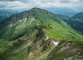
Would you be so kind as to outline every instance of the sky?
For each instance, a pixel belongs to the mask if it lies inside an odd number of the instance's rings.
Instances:
[[[65,7],[70,8],[74,10],[82,11],[83,9],[83,0],[0,0],[0,9],[27,9],[25,8],[29,9],[35,7],[45,8],[56,7]]]

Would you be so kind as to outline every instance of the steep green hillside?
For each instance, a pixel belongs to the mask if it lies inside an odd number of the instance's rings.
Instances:
[[[45,25],[47,28],[50,27],[52,28],[50,29],[46,29],[48,30],[46,31],[48,35],[51,35],[56,38],[59,38],[64,39],[62,38],[67,39],[67,38],[70,39],[68,38],[72,39],[71,38],[75,39],[76,37],[76,39],[81,37],[81,35],[77,32],[74,30],[68,25],[60,19],[55,15],[47,11],[37,8],[34,8],[28,11],[25,11],[19,14],[15,14],[11,16],[8,18],[6,19],[8,20],[3,21],[0,25],[0,30],[1,28],[0,33],[0,38],[3,38],[8,40],[11,39],[9,40],[19,38],[21,36],[26,33],[29,28],[35,26],[39,26],[39,28],[41,24],[41,26]],[[54,34],[49,34],[52,33]],[[48,33],[49,32],[51,33]]]
[[[55,43],[52,41],[58,41],[58,42],[62,40],[82,40],[82,35],[78,32],[75,30],[70,26],[54,14],[45,10],[38,8],[33,8],[31,9],[18,14],[15,14],[7,18],[7,19],[0,23],[0,60],[46,60],[46,58],[51,50],[52,50],[54,46],[55,47],[53,43]]]

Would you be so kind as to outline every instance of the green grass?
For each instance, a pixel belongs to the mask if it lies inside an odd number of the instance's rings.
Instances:
[[[82,36],[82,35],[76,31],[74,30],[68,25],[64,22],[63,21],[61,22],[65,25],[61,25],[55,22],[52,21],[54,20],[49,20],[49,23],[53,23],[51,25],[52,29],[45,30],[47,34],[48,35],[52,38],[57,39],[58,38],[60,40],[77,40],[83,37]]]
[[[28,60],[27,48],[25,48],[16,53],[12,54],[7,54],[13,51],[22,47],[22,45],[26,43],[25,39],[26,40],[35,41],[37,41],[37,42],[42,43],[38,41],[40,41],[42,39],[36,39],[37,37],[37,33],[39,36],[43,34],[41,32],[43,31],[44,32],[43,36],[45,34],[47,36],[51,39],[56,40],[66,40],[64,41],[69,40],[71,41],[74,40],[74,42],[77,42],[76,45],[78,44],[79,45],[83,38],[83,35],[72,28],[66,23],[55,15],[47,11],[43,10],[40,9],[40,10],[37,9],[33,11],[33,9],[29,11],[25,13],[25,12],[20,13],[17,18],[20,18],[18,19],[17,20],[15,16],[10,17],[11,19],[6,21],[2,26],[0,25],[1,30],[0,31],[0,53],[6,58],[1,59],[4,60],[6,60],[4,59],[11,57],[9,58],[13,58],[13,60],[22,60],[27,58]],[[36,50],[39,51],[40,55],[34,58],[34,60],[37,60],[39,57],[39,60],[46,60],[47,56],[48,56],[48,52],[50,52],[50,49],[48,48],[49,49],[44,52],[40,52],[41,51],[40,50]],[[35,51],[37,45],[35,42],[35,46],[34,43],[33,43],[29,46],[33,47],[33,51]],[[26,21],[24,20],[21,22],[16,22],[23,17],[26,16],[27,20]],[[64,52],[60,53],[54,55],[61,56],[63,57],[62,54],[66,54],[64,55],[67,56],[65,55],[70,53],[65,53]],[[19,42],[18,39],[21,38],[22,40],[22,42]],[[55,52],[59,50],[61,46],[59,46]],[[36,21],[32,21],[32,18],[36,19],[34,20]],[[17,43],[16,47],[15,45],[14,47],[14,43]],[[39,32],[39,30],[43,30],[42,31]],[[41,33],[42,34],[38,34],[38,32]],[[12,24],[12,27],[9,26]],[[42,44],[44,45],[47,43]],[[42,58],[40,57],[43,56]],[[79,42],[78,41],[79,39]],[[13,49],[10,49],[11,48]]]
[[[24,49],[14,54],[12,54],[12,56],[9,57],[14,57],[13,60],[23,60],[27,57],[25,56],[28,56],[27,48]]]
[[[46,49],[47,50],[43,52],[39,55],[37,56],[32,60],[46,60],[48,55],[49,55],[50,51],[51,51],[51,47],[48,47],[50,48]]]

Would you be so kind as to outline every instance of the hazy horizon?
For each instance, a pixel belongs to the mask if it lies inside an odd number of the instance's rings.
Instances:
[[[53,1],[49,0],[0,0],[0,10],[12,10],[10,9],[15,10],[26,10],[30,9],[34,7],[43,8],[55,8],[59,7],[60,8],[65,8],[63,7],[71,9],[77,12],[83,12],[83,0],[72,0],[74,1],[70,0],[51,0]]]

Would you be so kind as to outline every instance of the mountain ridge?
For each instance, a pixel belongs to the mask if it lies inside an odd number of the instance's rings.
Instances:
[[[15,14],[11,16],[6,20],[4,20],[4,21],[0,23],[0,40],[1,46],[4,46],[0,48],[3,50],[0,50],[0,60],[22,60],[20,59],[25,60],[37,60],[39,56],[40,58],[38,59],[43,60],[41,59],[45,60],[50,52],[56,45],[54,45],[54,43],[58,43],[63,40],[67,41],[67,40],[71,41],[73,40],[77,41],[82,39],[82,35],[77,31],[75,30],[69,25],[61,19],[54,14],[45,10],[43,10],[39,8],[33,8],[27,11],[25,11],[21,13]],[[45,55],[45,56],[42,55],[46,54]],[[28,44],[29,43],[31,44]]]

